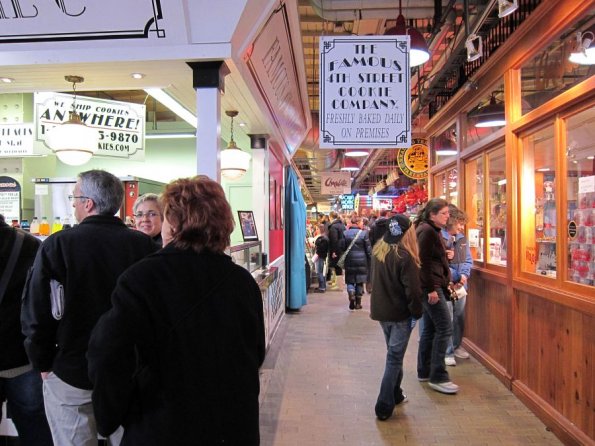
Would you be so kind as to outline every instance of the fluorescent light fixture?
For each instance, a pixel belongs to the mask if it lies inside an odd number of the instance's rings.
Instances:
[[[439,156],[452,156],[457,154],[458,153],[456,149],[440,149],[436,150],[436,155]]]
[[[345,150],[345,156],[354,157],[363,157],[368,155],[369,153],[368,151],[364,150],[356,149],[352,149],[354,150]]]
[[[14,82],[14,80],[13,78],[5,77],[0,77],[0,81],[4,83],[10,83]]]
[[[145,139],[184,139],[195,138],[197,134],[193,133],[154,133],[150,134],[145,134]]]
[[[497,181],[497,185],[500,186],[507,184],[507,180],[506,179],[502,179],[502,180]]]
[[[145,74],[137,72],[133,73],[131,73],[130,76],[134,79],[143,79],[145,76]]]
[[[544,168],[540,168],[536,170],[539,172],[548,172],[552,169],[546,167]]]
[[[154,98],[173,112],[185,121],[195,128],[197,128],[197,120],[196,116],[189,111],[178,102],[174,99],[168,94],[161,89],[157,88],[146,88],[145,92]]]

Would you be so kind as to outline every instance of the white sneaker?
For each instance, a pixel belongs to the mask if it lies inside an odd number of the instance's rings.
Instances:
[[[429,382],[429,387],[438,392],[448,394],[455,394],[459,391],[459,386],[449,381],[447,382],[439,383],[435,383]]]
[[[458,347],[458,348],[454,350],[454,356],[461,359],[468,359],[470,356],[468,352],[462,347]]]
[[[445,365],[448,366],[456,366],[456,361],[454,356],[445,356]]]

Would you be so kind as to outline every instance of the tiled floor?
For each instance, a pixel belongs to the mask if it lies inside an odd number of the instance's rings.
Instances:
[[[381,445],[557,445],[561,444],[525,406],[476,360],[458,360],[456,367],[449,367],[451,379],[462,387],[458,395],[450,396],[437,393],[416,380],[417,329],[412,335],[405,361],[404,389],[410,400],[396,409],[395,414],[388,421],[379,422],[374,415],[374,406],[384,366],[385,344],[379,325],[369,318],[369,295],[364,296],[364,310],[348,311],[346,292],[328,292],[324,294],[309,294],[307,304],[299,312],[286,314],[261,370],[261,442],[262,446]]]

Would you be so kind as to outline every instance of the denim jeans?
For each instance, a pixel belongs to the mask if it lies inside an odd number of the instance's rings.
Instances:
[[[449,302],[449,306],[454,307],[451,311],[453,311],[453,335],[450,339],[446,354],[448,356],[454,356],[454,350],[460,347],[462,340],[464,332],[465,320],[465,314],[466,296],[461,298],[455,302]]]
[[[352,291],[356,297],[360,297],[363,295],[364,289],[364,283],[347,283],[346,286],[348,294],[351,290]]]
[[[422,297],[424,310],[423,321],[423,330],[420,334],[420,340],[418,353],[417,372],[419,378],[427,378],[434,383],[440,383],[450,381],[449,376],[444,363],[446,350],[453,331],[452,328],[451,313],[443,291],[438,289],[439,301],[431,306],[428,302],[428,294],[425,289]]]
[[[375,408],[376,415],[391,415],[397,399],[401,399],[402,393],[401,384],[403,376],[403,360],[409,340],[413,325],[411,318],[404,321],[396,322],[379,322],[384,334],[387,347],[387,351],[385,368]]]
[[[321,290],[325,290],[326,288],[326,278],[324,274],[324,267],[326,259],[327,258],[318,258],[315,265],[319,286],[318,288]]]
[[[7,400],[7,409],[15,426],[19,436],[19,444],[29,446],[52,446],[53,444],[51,435],[45,413],[42,389],[42,381],[39,371],[31,370],[14,378],[0,378],[0,394],[4,394]]]

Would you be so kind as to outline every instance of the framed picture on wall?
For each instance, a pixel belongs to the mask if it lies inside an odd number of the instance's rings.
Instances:
[[[257,231],[254,218],[253,211],[237,211],[240,223],[241,230],[244,241],[257,241],[258,239]]]

